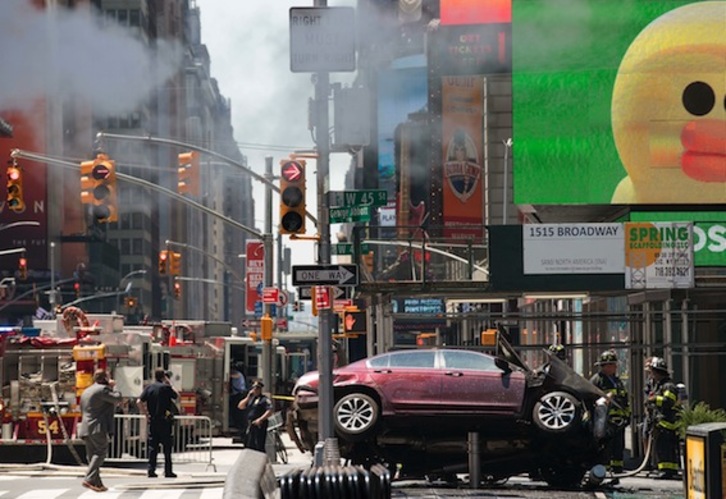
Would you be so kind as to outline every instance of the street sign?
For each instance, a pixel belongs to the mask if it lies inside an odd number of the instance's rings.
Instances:
[[[276,305],[280,306],[281,307],[285,307],[289,302],[289,296],[288,292],[284,290],[280,290],[278,294],[278,299],[277,297]]]
[[[293,286],[323,285],[340,286],[358,286],[358,266],[350,264],[342,264],[340,265],[313,265],[293,266]]]
[[[315,291],[315,302],[317,310],[330,309],[331,303],[329,289],[331,288],[324,286],[316,286]]]
[[[256,302],[262,298],[261,291],[264,280],[264,245],[262,241],[254,240],[256,241],[247,241],[246,248],[246,263],[245,268],[246,274],[246,311],[254,311]]]
[[[331,254],[336,255],[353,255],[353,243],[336,243],[331,245]],[[361,253],[369,253],[369,246],[366,242],[360,245],[361,249]]]
[[[335,299],[333,302],[333,310],[337,313],[344,312],[346,308],[353,306],[353,299]]]
[[[356,67],[355,12],[353,8],[347,7],[292,7],[290,11],[290,68],[292,72],[317,72],[354,71]]]
[[[364,206],[379,207],[387,205],[387,191],[383,190],[351,190],[347,191],[330,191],[327,193],[328,197],[328,205],[331,207],[355,207]]]
[[[263,289],[263,293],[262,295],[263,299],[263,303],[278,304],[279,300],[280,290],[274,287],[267,287]]]
[[[355,206],[351,207],[338,207],[329,209],[330,219],[330,223],[362,222],[367,222],[371,220],[371,210],[370,206]]]

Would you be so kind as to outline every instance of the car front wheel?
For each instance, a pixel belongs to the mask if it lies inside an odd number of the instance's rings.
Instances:
[[[377,423],[379,418],[379,407],[375,400],[371,397],[362,393],[350,393],[341,396],[334,407],[334,422],[336,429],[340,435],[349,440],[357,440],[362,439],[368,436]]]
[[[581,404],[575,396],[570,393],[562,391],[554,391],[543,395],[534,406],[533,415],[533,421],[539,428],[549,433],[563,434],[569,432],[576,426],[577,422],[582,416]]]

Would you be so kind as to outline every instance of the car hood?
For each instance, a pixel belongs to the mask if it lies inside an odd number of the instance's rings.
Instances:
[[[547,374],[559,385],[566,386],[571,388],[579,393],[595,398],[604,397],[606,394],[591,382],[576,372],[566,363],[550,352],[546,351],[549,358],[550,367]]]

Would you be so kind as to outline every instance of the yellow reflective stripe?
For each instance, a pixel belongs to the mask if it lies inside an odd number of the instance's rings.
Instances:
[[[677,401],[677,395],[674,393],[668,390],[666,390],[663,395],[663,396],[668,398],[675,402]]]
[[[663,404],[663,396],[659,395],[658,394],[655,398],[656,405],[658,406],[662,406]]]
[[[622,467],[624,463],[623,462],[622,460],[611,460],[610,462],[610,466],[613,467]]]
[[[678,470],[678,466],[676,463],[672,462],[662,462],[658,463],[658,469],[661,470],[673,470],[677,471]]]
[[[659,420],[658,425],[664,428],[669,430],[673,430],[677,429],[677,424],[666,421],[660,421]]]

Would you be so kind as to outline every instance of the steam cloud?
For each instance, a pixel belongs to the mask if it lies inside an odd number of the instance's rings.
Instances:
[[[154,51],[133,37],[133,32],[112,22],[107,23],[92,10],[83,8],[73,10],[60,7],[50,10],[37,9],[30,4],[30,0],[0,0],[0,66],[2,73],[0,84],[0,109],[21,109],[40,96],[55,96],[62,99],[75,98],[92,106],[97,114],[116,114],[133,111],[148,95],[150,91],[164,82],[177,71],[182,60],[181,46],[158,39]]]

